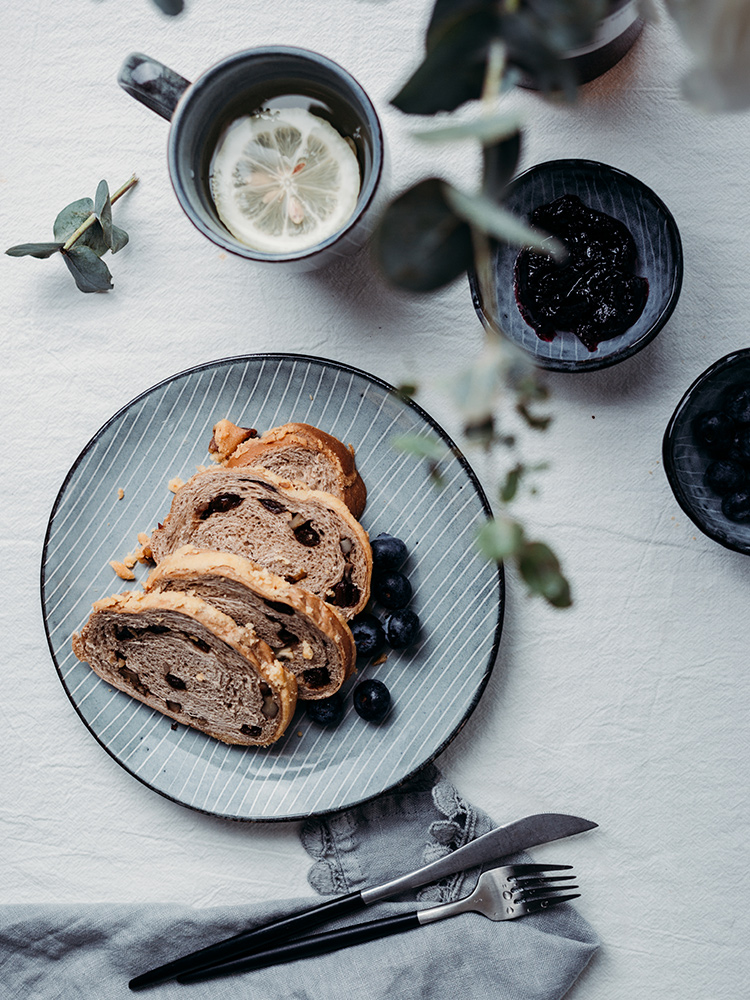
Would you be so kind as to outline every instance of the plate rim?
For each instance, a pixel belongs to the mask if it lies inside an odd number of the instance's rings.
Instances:
[[[510,193],[514,187],[534,173],[546,168],[596,168],[617,176],[645,192],[664,216],[675,247],[675,266],[668,300],[661,316],[641,337],[615,354],[604,357],[574,361],[533,354],[514,339],[508,338],[541,369],[568,374],[581,374],[605,369],[630,358],[654,340],[670,319],[680,297],[684,274],[684,254],[681,235],[674,215],[660,196],[648,185],[633,174],[605,162],[586,158],[567,157],[547,160],[531,165],[512,178],[505,192]],[[482,304],[475,269],[473,265],[467,271],[472,303],[483,326],[488,327]]]
[[[450,448],[453,456],[459,461],[473,487],[486,515],[492,517],[493,513],[482,484],[463,452],[439,423],[419,404],[387,381],[360,368],[322,356],[301,354],[296,352],[259,352],[224,357],[185,368],[155,383],[132,398],[107,419],[90,438],[73,461],[55,497],[46,526],[40,561],[40,592],[42,620],[50,656],[64,691],[82,723],[93,738],[121,768],[151,791],[181,806],[202,814],[242,823],[279,823],[301,821],[314,817],[321,817],[361,806],[389,792],[414,778],[421,770],[435,761],[453,741],[473,714],[485,690],[497,662],[506,608],[506,583],[503,563],[497,563],[497,590],[498,608],[491,649],[485,669],[469,706],[457,724],[430,755],[406,774],[378,791],[345,804],[314,811],[280,816],[237,816],[203,808],[184,801],[156,787],[123,763],[91,727],[69,691],[56,657],[49,629],[45,595],[46,587],[47,552],[54,520],[67,487],[78,467],[93,446],[114,422],[141,400],[178,379],[213,368],[236,365],[250,361],[298,361],[318,364],[356,375],[397,396],[426,422]]]
[[[745,555],[750,555],[750,542],[745,545],[735,542],[721,532],[712,528],[702,521],[697,511],[692,508],[677,472],[674,457],[675,434],[685,408],[698,388],[721,370],[728,368],[738,360],[750,358],[750,347],[730,352],[717,360],[695,378],[682,395],[673,412],[665,429],[662,441],[662,457],[665,474],[674,496],[683,511],[705,536],[730,550]]]

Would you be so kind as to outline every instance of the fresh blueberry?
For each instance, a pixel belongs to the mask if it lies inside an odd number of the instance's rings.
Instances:
[[[382,721],[389,711],[391,700],[389,690],[383,682],[373,679],[367,679],[358,684],[353,693],[354,708],[361,717],[367,721],[378,722]]]
[[[386,533],[380,533],[371,543],[374,569],[378,572],[399,567],[407,557],[407,548],[403,541]]]
[[[396,571],[389,571],[374,578],[372,588],[376,600],[389,609],[396,609],[405,607],[410,601],[412,594],[412,587],[407,577]]]
[[[734,443],[728,454],[730,458],[743,463],[750,463],[750,425],[740,429],[736,436]]]
[[[704,475],[704,483],[715,494],[722,496],[738,492],[746,482],[747,475],[745,469],[735,462],[727,459],[717,459],[709,464]]]
[[[420,627],[419,617],[415,612],[409,609],[396,610],[385,620],[385,634],[389,645],[395,649],[405,648],[416,641]]]
[[[693,424],[693,433],[697,443],[701,446],[710,454],[719,456],[727,453],[733,444],[736,427],[735,423],[726,412],[718,410],[700,412]]]
[[[351,622],[351,629],[354,639],[358,656],[363,657],[375,656],[381,651],[385,644],[385,635],[382,624],[376,616],[368,613],[362,613]]]
[[[335,726],[340,722],[344,714],[344,700],[340,693],[336,693],[325,699],[306,701],[306,715],[314,722],[322,726]]]
[[[726,403],[725,410],[729,417],[740,424],[750,424],[750,386],[744,386],[730,391],[726,398]]]
[[[734,522],[739,523],[746,523],[750,522],[750,493],[745,491],[741,491],[729,495],[724,498],[722,502],[722,511],[725,517]]]

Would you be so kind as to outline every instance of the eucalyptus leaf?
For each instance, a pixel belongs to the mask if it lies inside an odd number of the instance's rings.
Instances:
[[[109,189],[106,180],[102,180],[98,185],[94,203],[94,211],[101,226],[105,241],[106,241],[108,248],[112,248],[113,237],[112,230],[112,213]]]
[[[388,280],[397,286],[407,290],[425,292],[440,288],[459,277],[471,265],[473,252],[470,227],[452,211],[445,200],[445,183],[437,178],[428,178],[409,189],[392,202],[384,211],[373,236],[372,247],[375,257]]]
[[[166,14],[170,16],[174,16],[180,14],[184,8],[184,0],[153,0],[156,6]]]
[[[68,205],[56,217],[53,228],[55,238],[64,242],[94,213],[94,202],[89,198],[82,198]],[[101,225],[97,219],[79,238],[76,242],[76,246],[88,246],[99,256],[107,252],[109,246]]]
[[[63,254],[67,267],[73,276],[80,291],[85,292],[103,292],[112,288],[111,275],[106,265],[91,247],[83,245],[78,242]]]
[[[411,434],[405,434],[394,439],[392,443],[395,449],[418,458],[425,458],[435,462],[442,461],[449,457],[450,451],[443,442],[437,439]]]
[[[497,4],[491,0],[436,0],[433,9],[426,33],[426,51],[434,48],[446,34],[452,32],[463,19],[478,12],[491,12]]]
[[[475,120],[435,129],[413,133],[414,137],[420,141],[427,143],[438,143],[460,141],[469,139],[477,141],[484,145],[490,145],[511,137],[519,132],[523,124],[523,116],[515,112],[506,112],[501,114],[483,116]]]
[[[61,249],[64,243],[28,243],[14,246],[5,251],[6,254],[13,257],[31,256],[42,259],[48,258]]]
[[[496,16],[488,10],[479,9],[459,21],[429,49],[424,59],[391,103],[405,113],[427,115],[442,111],[452,111],[467,101],[478,99],[481,95],[488,49],[496,28]]]
[[[120,250],[128,243],[129,239],[128,233],[123,229],[112,223],[112,233],[110,249],[113,254],[117,253]]]
[[[525,470],[521,464],[518,464],[508,471],[505,481],[500,490],[500,498],[503,503],[510,503],[516,496],[521,478]]]
[[[545,32],[545,24],[523,3],[517,12],[502,16],[499,20],[498,33],[505,45],[507,63],[521,70],[522,74],[541,92],[563,92],[570,101],[575,100],[577,81],[574,69],[564,58],[564,51],[551,42]]]
[[[531,593],[541,595],[552,605],[559,608],[569,607],[572,603],[569,584],[562,573],[558,559],[549,547],[541,542],[529,542],[523,546],[518,557],[518,565],[520,573]]]
[[[482,191],[485,196],[495,201],[500,201],[504,195],[508,184],[514,175],[520,158],[521,148],[521,131],[516,131],[496,143],[484,145],[483,154],[483,174]]]
[[[520,551],[524,543],[524,534],[523,527],[516,521],[506,517],[498,517],[490,519],[482,525],[477,535],[476,542],[479,551],[488,559],[499,563],[517,555]]]
[[[67,240],[94,211],[94,205],[91,198],[82,198],[66,206],[56,217],[53,227],[55,238],[63,241]]]
[[[465,193],[454,187],[445,184],[445,200],[458,216],[482,232],[500,241],[519,246],[529,247],[548,254],[556,259],[563,259],[565,255],[565,247],[561,242],[531,227],[485,195]]]

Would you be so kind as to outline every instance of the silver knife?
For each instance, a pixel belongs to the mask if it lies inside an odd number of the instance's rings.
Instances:
[[[365,908],[374,903],[462,871],[468,870],[531,847],[563,838],[595,828],[598,824],[579,817],[554,813],[545,813],[529,816],[497,828],[438,860],[383,884],[337,897],[320,905],[266,925],[246,931],[148,971],[132,979],[129,984],[131,990],[138,991],[184,974],[244,956],[281,937],[297,936],[314,926]]]

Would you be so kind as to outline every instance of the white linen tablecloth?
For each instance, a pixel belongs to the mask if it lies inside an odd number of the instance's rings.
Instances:
[[[155,795],[130,777],[91,738],[64,694],[48,652],[40,614],[39,565],[46,524],[59,487],[80,450],[110,415],[147,387],[189,366],[222,357],[265,351],[299,351],[353,364],[393,383],[419,380],[421,404],[454,435],[460,425],[438,382],[458,357],[476,354],[482,334],[464,281],[428,298],[395,294],[374,274],[366,252],[321,274],[288,277],[256,271],[207,242],[184,217],[170,188],[165,159],[167,124],[127,97],[114,82],[121,61],[131,50],[145,51],[191,79],[225,54],[264,42],[301,45],[330,55],[358,77],[381,113],[390,148],[392,191],[435,171],[468,185],[476,174],[475,153],[458,147],[426,153],[409,135],[414,124],[387,104],[418,60],[431,2],[187,0],[183,17],[167,19],[145,0],[37,0],[0,10],[2,136],[0,227],[3,245],[50,240],[52,220],[65,203],[93,194],[103,176],[114,190],[135,171],[141,182],[115,207],[115,220],[130,232],[131,243],[111,261],[115,289],[105,295],[81,295],[60,261],[1,257],[3,493],[0,521],[3,654],[0,825],[4,850],[0,902],[236,904],[310,895],[298,824],[239,824],[196,813]],[[601,935],[602,947],[570,994],[574,998],[705,1000],[743,995],[749,975],[746,847],[750,833],[748,768],[750,560],[705,538],[680,511],[660,464],[662,431],[684,390],[713,360],[750,344],[750,292],[746,251],[750,229],[750,116],[705,117],[685,105],[678,87],[690,59],[668,20],[648,25],[634,50],[610,73],[582,90],[576,107],[564,107],[522,91],[508,97],[529,118],[522,165],[567,155],[602,160],[638,176],[664,199],[680,226],[685,255],[684,289],[672,319],[653,344],[620,366],[583,376],[550,375],[552,427],[527,439],[526,455],[551,461],[536,495],[523,495],[517,511],[559,554],[574,589],[574,608],[558,612],[528,597],[511,571],[499,661],[477,711],[437,763],[462,794],[495,817],[549,810],[577,813],[601,824],[594,835],[534,851],[534,859],[574,863],[584,891],[577,908]],[[491,499],[495,496],[502,461],[469,455]]]

